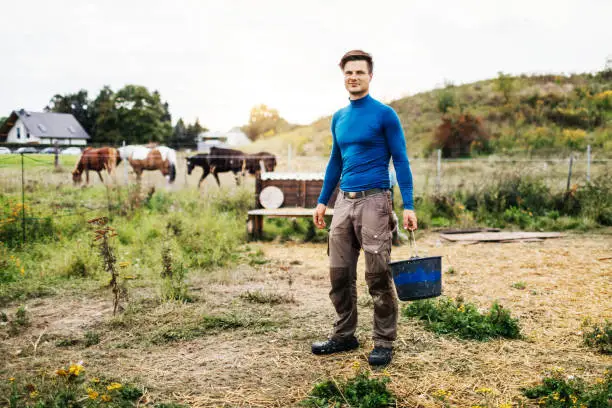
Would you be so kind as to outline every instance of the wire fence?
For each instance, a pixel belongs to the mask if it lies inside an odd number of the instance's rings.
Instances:
[[[144,192],[154,189],[176,192],[183,190],[200,191],[194,198],[203,197],[219,189],[213,177],[209,177],[199,186],[203,170],[197,166],[188,174],[187,158],[197,154],[192,152],[177,152],[176,180],[171,185],[160,171],[145,171],[139,183],[128,162],[122,161],[109,175],[107,171],[100,171],[101,178],[92,170],[89,175],[89,187],[85,187],[85,176],[80,184],[73,184],[72,174],[80,156],[59,155],[56,162],[54,155],[32,154],[0,155],[0,191],[6,202],[19,208],[18,215],[22,225],[23,240],[27,242],[26,224],[30,221],[51,218],[80,217],[122,212],[129,203],[128,197],[134,189]],[[466,159],[443,159],[436,151],[430,158],[415,158],[410,160],[416,197],[438,191],[454,191],[484,185],[508,174],[539,177],[554,191],[564,190],[575,184],[583,184],[594,178],[612,174],[612,160],[598,157],[590,151],[575,153],[567,157],[544,158],[494,157]],[[293,156],[289,154],[276,156],[277,166],[275,172],[300,173],[324,173],[329,158],[318,156]],[[221,189],[234,189],[238,182],[255,194],[255,179],[249,176],[236,178],[232,172],[219,174]],[[0,214],[0,227],[8,218],[15,222],[15,213],[8,210]],[[224,155],[216,158],[233,159],[238,157]],[[81,194],[81,192],[94,190],[95,194]]]

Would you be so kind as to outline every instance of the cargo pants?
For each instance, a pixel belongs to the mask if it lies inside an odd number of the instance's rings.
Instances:
[[[329,235],[328,252],[330,264],[330,277],[331,285],[330,298],[336,310],[337,318],[333,329],[332,340],[343,341],[354,335],[357,325],[357,303],[356,270],[361,247],[364,251],[366,268],[365,277],[374,306],[373,340],[376,347],[391,347],[396,338],[398,310],[397,299],[389,265],[392,242],[392,232],[397,226],[393,213],[390,192],[385,191],[360,198],[348,198],[340,191],[336,200]]]

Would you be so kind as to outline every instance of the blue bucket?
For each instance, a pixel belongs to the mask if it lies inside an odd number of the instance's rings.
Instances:
[[[441,278],[441,257],[438,256],[424,258],[416,257],[405,260],[391,262],[389,263],[397,293],[399,299],[403,301],[422,299],[440,296],[442,291]]]
[[[441,276],[442,266],[441,256],[425,257],[418,257],[416,250],[416,244],[413,231],[409,231],[412,239],[410,243],[414,253],[412,257],[407,260],[395,261],[389,263],[397,293],[399,299],[405,301],[422,299],[440,296],[442,292]]]

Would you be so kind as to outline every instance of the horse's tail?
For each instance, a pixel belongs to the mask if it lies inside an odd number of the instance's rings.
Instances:
[[[176,177],[176,166],[174,163],[170,163],[169,168],[169,182],[171,183],[175,181]]]

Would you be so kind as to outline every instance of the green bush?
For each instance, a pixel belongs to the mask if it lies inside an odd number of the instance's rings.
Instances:
[[[612,322],[606,320],[605,324],[599,325],[594,325],[589,328],[585,327],[583,331],[583,338],[584,344],[595,349],[604,354],[612,354]]]
[[[386,388],[389,381],[387,377],[381,379],[369,378],[368,371],[362,371],[353,378],[348,379],[345,381],[338,381],[334,379],[329,380],[325,380],[316,384],[310,392],[307,398],[302,401],[301,405],[306,407],[327,408],[339,408],[345,406],[359,408],[378,408],[395,406],[395,396]]]
[[[609,408],[610,399],[612,398],[612,371],[607,371],[604,378],[597,379],[594,384],[588,384],[579,377],[569,376],[565,376],[560,368],[547,373],[542,379],[542,383],[536,386],[522,389],[523,395],[530,399],[537,399],[539,406],[550,408],[566,408],[577,407],[600,408]]]
[[[432,300],[423,300],[413,302],[404,308],[402,312],[404,316],[424,320],[427,329],[439,334],[448,334],[462,338],[482,341],[500,337],[514,339],[521,338],[520,328],[517,319],[511,317],[510,312],[495,302],[487,313],[483,314],[479,312],[474,304],[443,298],[436,301]]]

